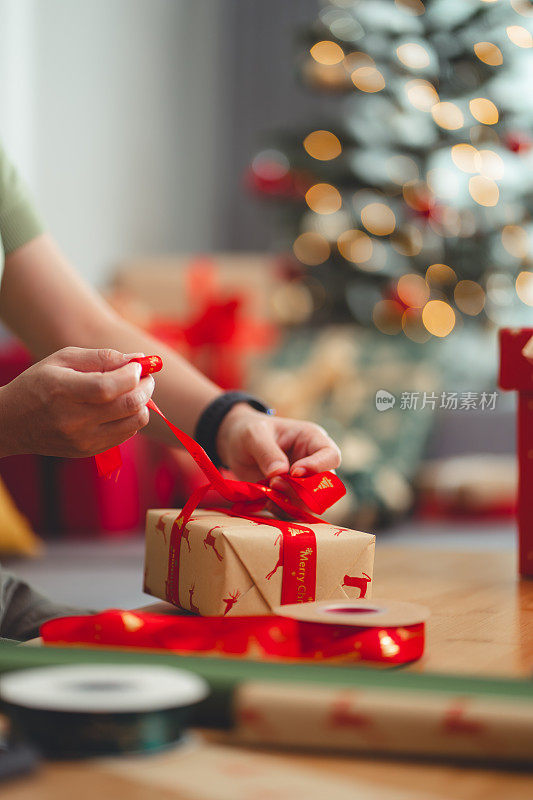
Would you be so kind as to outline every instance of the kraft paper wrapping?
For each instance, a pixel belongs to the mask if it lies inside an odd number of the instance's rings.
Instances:
[[[282,746],[356,753],[377,753],[504,762],[533,763],[533,699],[441,694],[424,691],[405,691],[382,688],[343,689],[336,687],[250,682],[238,687],[233,698],[236,739],[242,743]]]
[[[179,606],[205,616],[245,616],[271,614],[273,608],[280,605],[283,568],[280,557],[280,532],[277,528],[219,512],[197,509],[186,525],[179,550]],[[317,548],[316,600],[344,600],[371,596],[375,535],[324,524],[305,524],[315,532]],[[167,589],[172,526],[180,513],[180,509],[155,509],[147,512],[144,591],[163,600],[169,599]]]

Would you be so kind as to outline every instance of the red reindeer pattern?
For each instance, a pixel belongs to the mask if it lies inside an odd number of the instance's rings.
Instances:
[[[193,602],[193,596],[195,589],[195,584],[193,584],[191,588],[190,587],[188,591],[189,593],[189,598],[190,610],[195,613],[200,614],[199,609]]]
[[[346,586],[359,588],[360,594],[358,599],[365,598],[367,591],[368,585],[371,581],[370,576],[363,572],[362,575],[364,577],[355,577],[347,575],[344,576],[343,582],[342,586]]]
[[[335,536],[339,536],[342,532],[345,532],[349,529],[343,528],[338,528],[333,531],[333,535]]]
[[[328,721],[328,726],[336,728],[359,728],[372,726],[373,722],[370,716],[351,709],[351,704],[350,699],[341,697],[333,703]]]
[[[279,568],[283,566],[283,538],[281,533],[275,540],[274,546],[277,546],[279,543],[279,553],[278,560],[273,570],[266,575],[266,580],[270,580]]]
[[[223,556],[217,551],[216,546],[216,539],[212,532],[217,529],[221,529],[221,526],[215,526],[208,532],[203,542],[205,549],[209,546],[212,548],[217,558],[220,562],[223,560]]]
[[[474,720],[465,719],[466,710],[464,701],[458,701],[444,712],[443,726],[445,733],[452,733],[467,734],[476,736],[482,734],[485,729],[484,723]]]
[[[228,598],[223,598],[223,602],[226,603],[226,608],[223,615],[229,614],[228,613],[233,607],[238,600],[241,594],[240,590],[238,589],[232,594],[230,594]]]
[[[164,520],[165,514],[164,514],[159,517],[159,518],[157,523],[155,527],[155,529],[163,534],[163,536],[165,544],[167,543],[166,536],[165,525]]]

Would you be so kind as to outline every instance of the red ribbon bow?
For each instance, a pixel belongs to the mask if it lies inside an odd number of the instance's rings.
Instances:
[[[280,476],[309,510],[296,506],[282,490],[272,488],[267,480],[255,483],[226,478],[217,469],[204,450],[194,439],[171,423],[151,399],[147,404],[148,408],[160,416],[205,474],[209,482],[194,491],[173,526],[171,535],[167,587],[167,598],[179,606],[179,563],[182,534],[190,517],[208,490],[212,488],[232,504],[230,509],[216,509],[231,515],[243,517],[278,528],[282,535],[280,554],[283,565],[281,604],[315,600],[316,590],[316,539],[314,531],[299,522],[295,524],[273,519],[253,516],[254,512],[261,511],[270,500],[290,516],[308,523],[324,523],[323,519],[314,515],[322,513],[345,494],[345,486],[335,474],[327,471],[298,478],[287,475]],[[98,470],[101,475],[109,475],[121,465],[120,449],[116,447],[96,456]],[[305,583],[296,581],[295,574],[304,550],[311,551],[306,560],[308,567]]]

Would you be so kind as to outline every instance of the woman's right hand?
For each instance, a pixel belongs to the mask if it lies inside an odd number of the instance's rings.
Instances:
[[[0,388],[0,456],[27,453],[67,457],[84,457],[93,455],[125,441],[149,422],[149,412],[145,405],[152,395],[155,383],[152,376],[140,379],[141,367],[138,363],[128,363],[130,359],[143,354],[122,354],[112,349],[90,349],[67,347],[38,362],[22,373],[10,383]]]

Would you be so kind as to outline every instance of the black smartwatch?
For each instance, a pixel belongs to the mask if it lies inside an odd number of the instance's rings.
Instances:
[[[274,411],[256,398],[244,392],[238,391],[229,391],[220,395],[206,407],[200,416],[195,429],[195,440],[200,444],[217,467],[224,466],[218,454],[216,446],[216,440],[219,428],[224,418],[231,408],[238,403],[245,402],[256,410],[266,414],[273,415]]]

